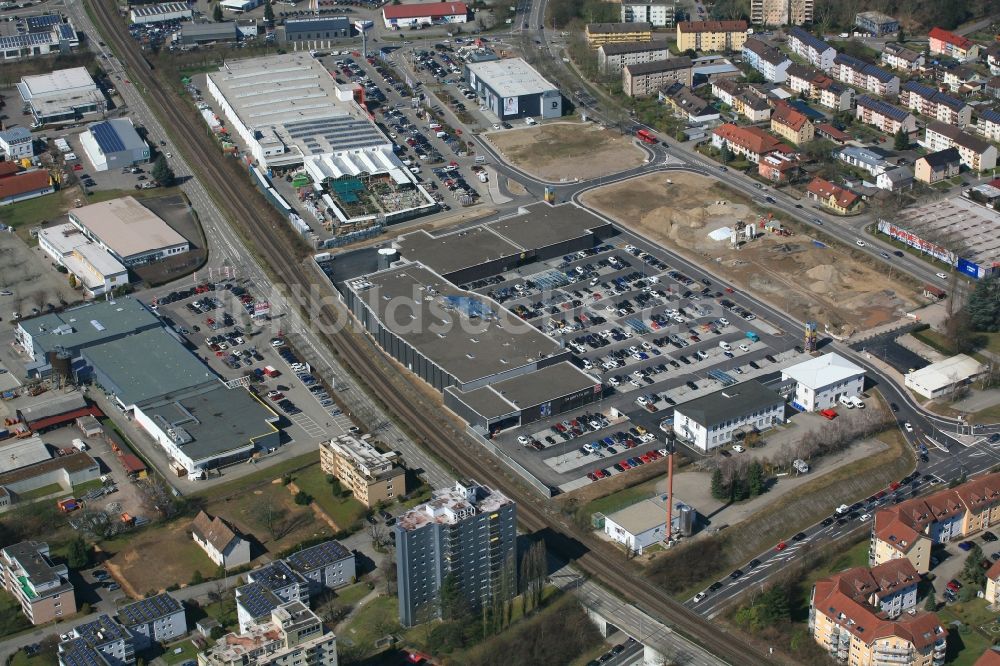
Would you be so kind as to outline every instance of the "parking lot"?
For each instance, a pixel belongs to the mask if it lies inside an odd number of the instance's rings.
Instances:
[[[200,357],[221,376],[230,380],[243,379],[285,420],[286,435],[290,438],[282,445],[299,444],[299,454],[317,445],[317,441],[343,434],[351,425],[318,379],[312,375],[309,365],[301,361],[266,318],[251,316],[262,307],[258,296],[241,281],[213,284],[205,283],[183,290],[164,291],[156,297],[155,309],[168,325],[187,339]]]
[[[806,357],[793,338],[756,317],[745,298],[706,276],[672,267],[666,254],[637,240],[622,240],[462,286],[495,299],[541,330],[561,340],[574,351],[577,364],[607,387],[600,400],[579,412],[558,415],[497,436],[496,443],[544,482],[568,490],[654,461],[661,455],[663,431],[671,429],[674,405],[754,377],[768,382],[780,377],[778,369]]]

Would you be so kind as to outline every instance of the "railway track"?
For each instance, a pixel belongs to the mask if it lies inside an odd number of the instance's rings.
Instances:
[[[341,330],[323,335],[332,348],[337,349],[346,366],[435,454],[448,461],[461,475],[488,481],[517,502],[520,527],[544,539],[549,549],[563,560],[574,562],[583,572],[730,664],[763,664],[769,661],[745,640],[731,634],[695,614],[649,583],[622,569],[621,554],[583,534],[548,502],[510,476],[509,469],[466,437],[433,419],[434,406],[409,401],[394,385],[392,376],[371,360],[371,347],[356,336]],[[160,83],[135,42],[129,38],[113,3],[106,0],[86,0],[104,38],[128,70],[133,85],[140,85],[190,166],[231,221],[237,221],[275,275],[286,284],[310,285],[316,278],[298,258],[302,253],[284,219],[254,190],[248,178],[238,181],[224,177],[229,171],[226,159],[204,132],[181,111],[188,102]],[[328,304],[314,310],[327,330],[334,330],[333,321],[341,321]]]

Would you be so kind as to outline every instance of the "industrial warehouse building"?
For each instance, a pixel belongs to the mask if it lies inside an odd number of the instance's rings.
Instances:
[[[128,196],[70,210],[69,219],[86,237],[99,245],[125,266],[132,266],[150,263],[186,252],[190,249],[190,243],[160,218],[132,197]]]
[[[347,16],[331,16],[329,17],[318,17],[286,19],[284,26],[284,41],[294,48],[300,47],[311,48],[323,48],[330,45],[334,40],[349,38],[351,34],[351,23]]]
[[[115,288],[127,285],[129,281],[127,268],[99,245],[88,238],[72,223],[68,222],[39,230],[38,236],[39,247],[77,278],[86,298],[93,298],[113,292]]]
[[[836,353],[828,353],[782,369],[782,382],[793,380],[796,384],[792,406],[805,411],[816,411],[835,407],[841,397],[859,397],[863,389],[865,370]]]
[[[614,232],[610,224],[570,203],[559,206],[539,203],[521,209],[516,215],[454,232],[432,235],[423,230],[399,237],[391,248],[402,256],[387,267],[336,282],[352,312],[378,344],[405,367],[444,394],[445,404],[483,434],[538,420],[579,407],[602,397],[601,381],[570,364],[571,354],[561,343],[528,324],[492,299],[456,286],[506,271],[524,264],[550,259],[595,246]]]
[[[764,430],[784,421],[785,401],[779,394],[754,379],[724,388],[676,406],[673,429],[678,438],[705,452],[731,442],[737,433]]]
[[[68,54],[72,48],[79,46],[79,39],[72,23],[68,22],[64,23],[59,15],[27,16],[27,32],[0,36],[0,59],[11,60],[46,55],[53,53]]]
[[[159,22],[181,20],[190,20],[192,16],[192,8],[185,2],[171,2],[167,3],[133,6],[130,11],[130,19],[132,23],[137,24],[155,23]]]
[[[562,114],[562,97],[558,89],[541,76],[537,71],[520,57],[480,62],[471,62],[466,65],[465,75],[469,84],[493,114],[502,120],[530,117],[559,118]]]
[[[220,105],[230,128],[243,142],[261,169],[291,170],[302,166],[319,192],[327,210],[342,224],[375,217],[375,213],[350,214],[347,209],[358,202],[357,190],[371,191],[371,185],[388,186],[397,198],[401,192],[413,194],[395,209],[391,198],[382,198],[379,214],[389,223],[412,217],[435,208],[436,204],[395,154],[393,143],[375,124],[367,111],[356,102],[356,84],[338,84],[322,64],[305,51],[249,59],[228,61],[216,72],[207,76],[207,92]]]
[[[117,118],[92,124],[80,137],[83,150],[97,172],[126,167],[148,162],[150,158],[150,147],[137,133],[130,118]]]
[[[236,21],[223,21],[218,23],[209,22],[184,24],[181,28],[180,43],[187,46],[198,44],[221,43],[236,41],[240,35]]]
[[[106,109],[106,99],[85,67],[78,67],[53,71],[49,74],[25,76],[16,84],[19,94],[38,125],[53,123],[75,122],[83,118],[103,113]]]
[[[960,196],[953,197],[906,208],[894,215],[893,219],[878,219],[878,231],[955,267],[966,276],[979,280],[1000,272],[1000,212]],[[953,247],[943,247],[940,242],[946,242]]]
[[[434,24],[459,24],[468,22],[469,9],[464,2],[436,2],[438,3],[386,4],[382,9],[385,27],[391,29],[412,28]]]
[[[904,377],[905,386],[914,392],[928,399],[932,399],[950,395],[976,378],[984,371],[984,366],[977,360],[964,354],[959,354],[908,373]]]

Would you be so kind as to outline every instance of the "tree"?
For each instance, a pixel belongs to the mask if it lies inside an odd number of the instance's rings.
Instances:
[[[155,181],[164,187],[168,187],[174,184],[175,179],[175,175],[168,163],[165,156],[162,154],[157,157],[151,170],[151,174]],[[215,6],[218,10],[218,5]]]
[[[218,3],[214,5],[212,17],[213,17],[213,21],[218,22],[223,22],[223,13],[222,9],[221,4]]]
[[[269,23],[273,23],[274,19],[274,13],[272,5],[271,0],[265,0],[264,6],[263,17],[265,21]]]
[[[85,542],[81,536],[78,536],[69,543],[66,557],[67,565],[72,569],[82,569],[87,567],[90,562],[90,552]]]
[[[894,149],[902,151],[908,149],[909,145],[909,137],[902,127],[895,135],[894,140]]]
[[[711,493],[713,498],[721,500],[728,499],[729,495],[729,491],[724,481],[722,471],[720,468],[716,468],[713,472],[711,480]]]
[[[984,588],[986,581],[986,572],[981,565],[983,558],[983,553],[979,543],[974,543],[973,548],[969,551],[963,566],[962,576],[976,591]]]
[[[1000,331],[1000,276],[995,275],[988,278],[978,281],[968,299],[966,306],[969,324],[974,330],[994,332]]]
[[[197,585],[205,581],[203,575],[199,570],[195,570],[191,577],[190,584],[193,585]]]
[[[901,27],[897,32],[896,39],[897,43],[901,43],[899,44],[905,43],[905,35],[904,31]]]
[[[441,611],[441,618],[446,621],[459,620],[466,616],[466,603],[456,575],[450,572],[445,578],[440,589],[439,595]]]
[[[294,501],[297,505],[304,506],[310,504],[313,500],[312,496],[305,492],[300,490],[294,497]]]
[[[68,283],[71,289],[75,289],[77,287],[78,283],[77,279],[75,275],[69,272],[68,277]]]
[[[747,474],[750,497],[755,497],[763,494],[766,490],[766,483],[763,466],[759,461],[755,460],[750,463]]]
[[[936,596],[932,590],[928,595],[925,601],[924,609],[929,612],[935,612],[937,607]]]
[[[731,161],[732,155],[727,143],[723,142],[720,148],[720,160],[723,164],[727,164]]]

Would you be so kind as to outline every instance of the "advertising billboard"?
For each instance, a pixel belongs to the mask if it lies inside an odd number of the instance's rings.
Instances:
[[[516,116],[518,112],[518,97],[508,97],[503,99],[503,117]]]
[[[976,279],[981,279],[986,273],[975,263],[963,258],[959,258],[957,265],[958,269],[964,274]]]
[[[954,254],[948,250],[942,247],[928,241],[905,229],[899,227],[886,220],[879,220],[878,227],[879,231],[891,237],[949,264],[954,265],[956,260]]]

